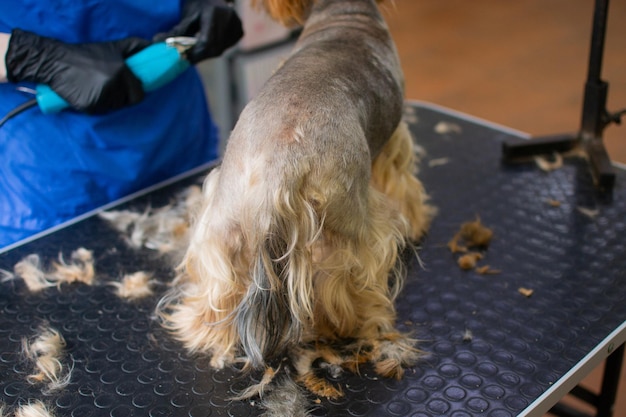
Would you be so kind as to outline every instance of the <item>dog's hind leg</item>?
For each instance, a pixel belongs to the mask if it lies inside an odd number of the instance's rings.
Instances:
[[[419,353],[414,346],[415,341],[395,330],[396,316],[394,302],[404,283],[404,272],[398,260],[398,254],[405,244],[404,233],[407,229],[407,218],[401,215],[385,195],[370,187],[370,197],[367,234],[360,256],[368,275],[371,276],[368,287],[359,293],[355,303],[360,307],[358,312],[362,320],[362,330],[358,337],[362,344],[357,360],[364,355],[372,362],[377,373],[385,377],[400,378],[404,372],[404,367],[413,365],[419,357]]]
[[[397,210],[393,209],[384,195],[369,185],[365,185],[364,191],[355,198],[347,199],[354,206],[349,216],[342,223],[326,221],[321,247],[316,249],[315,276],[314,280],[315,286],[316,307],[315,322],[317,335],[323,338],[352,338],[368,340],[375,340],[383,333],[393,331],[395,316],[393,300],[402,283],[402,276],[396,267],[399,249],[404,246],[403,232],[406,228],[406,222],[402,219]],[[390,283],[390,277],[394,271],[393,278]],[[355,207],[362,207],[360,211]],[[364,200],[363,204],[357,203]]]
[[[401,122],[392,136],[375,159],[372,168],[372,185],[387,196],[406,219],[409,225],[409,230],[405,233],[406,237],[416,241],[425,233],[434,214],[434,209],[426,203],[427,196],[422,184],[415,176],[417,168],[417,159],[411,134],[406,123]]]
[[[389,204],[381,193],[372,188],[366,179],[359,185],[359,189],[342,198],[333,199],[333,204],[328,207],[323,235],[314,249],[315,325],[315,335],[323,339],[376,338],[380,329],[391,330],[393,326],[393,297],[389,287],[389,275],[396,263],[399,247],[405,243],[401,231],[403,223],[396,211],[391,210]]]
[[[234,360],[238,337],[232,325],[233,311],[240,302],[243,293],[241,289],[247,282],[240,282],[247,277],[248,262],[242,243],[242,234],[239,226],[229,220],[228,209],[214,203],[220,168],[216,168],[205,180],[202,208],[194,225],[194,232],[184,260],[179,269],[179,274],[170,289],[157,305],[157,313],[164,327],[168,330],[192,352],[207,353],[212,354],[211,365],[216,368],[220,368]]]

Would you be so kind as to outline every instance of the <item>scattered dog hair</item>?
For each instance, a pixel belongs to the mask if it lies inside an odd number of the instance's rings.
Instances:
[[[502,271],[496,269],[492,269],[489,265],[483,265],[485,266],[476,267],[475,271],[479,274],[482,275],[494,275],[502,273],[500,272]]]
[[[10,276],[6,274],[2,281],[17,277],[21,278],[31,292],[38,292],[46,288],[57,286],[58,287],[64,283],[81,282],[92,286],[95,275],[95,271],[92,251],[83,248],[79,248],[71,253],[71,260],[69,263],[64,260],[62,254],[59,254],[59,262],[52,262],[52,266],[48,271],[44,267],[38,254],[29,254],[14,266],[14,275]]]
[[[461,128],[458,124],[450,122],[440,121],[435,125],[434,130],[437,134],[443,135],[452,133],[456,133],[458,134],[462,133],[462,129]]]
[[[518,288],[518,292],[527,298],[532,296],[535,290],[523,287],[519,287],[521,288]]]
[[[463,255],[459,258],[457,262],[460,268],[464,270],[470,270],[476,268],[477,261],[483,258],[483,254],[476,252],[470,252]]]
[[[14,414],[15,417],[54,417],[55,414],[42,402],[38,400],[35,400],[20,406],[16,410]],[[4,414],[0,413],[0,417]]]
[[[480,220],[478,217],[476,221],[464,223],[461,227],[460,234],[462,239],[464,239],[467,243],[468,247],[487,247],[490,243],[493,236],[492,230],[482,225]]]
[[[100,212],[99,216],[110,223],[116,230],[124,234],[127,244],[131,247],[137,249],[143,247],[163,253],[174,253],[185,249],[188,238],[190,216],[195,212],[195,208],[200,202],[202,195],[200,186],[194,185],[177,194],[173,203],[156,209],[149,207],[142,213],[126,210]]]
[[[594,219],[595,217],[599,215],[599,210],[582,207],[578,206],[577,209],[580,213],[590,218],[590,219]]]
[[[431,159],[428,163],[428,166],[431,167],[435,167],[445,165],[449,163],[450,162],[450,158],[446,157],[442,157],[442,158]]]
[[[478,267],[477,263],[485,257],[485,252],[493,238],[493,231],[489,228],[483,225],[478,217],[475,221],[463,223],[458,231],[448,243],[447,246],[453,254],[461,253],[462,255],[457,259],[457,263],[461,269],[466,271],[474,269],[479,275],[489,275],[498,274],[502,271],[494,269],[487,265]],[[470,248],[475,248],[482,249],[484,252],[473,251],[469,252]]]
[[[545,156],[535,156],[534,160],[536,164],[541,170],[546,172],[550,172],[563,167],[563,157],[558,153],[554,153],[551,159]]]
[[[561,206],[562,203],[559,201],[555,199],[545,199],[546,203],[551,207],[552,207],[556,208]]]
[[[32,384],[46,384],[46,388],[43,390],[44,394],[55,392],[63,388],[69,384],[73,367],[64,366],[61,361],[64,355],[64,350],[66,343],[63,337],[58,330],[42,326],[39,331],[39,334],[30,341],[26,338],[22,338],[22,351],[25,358],[34,362],[35,372],[27,377],[27,381]]]
[[[407,337],[398,333],[390,333],[379,340],[373,342],[369,360],[374,364],[374,368],[378,374],[382,376],[399,380],[404,376],[405,367],[415,364],[422,354],[421,351],[415,348],[417,341]]]
[[[115,287],[115,294],[121,298],[132,300],[134,300],[149,296],[153,294],[152,284],[155,282],[152,278],[152,274],[144,271],[140,271],[130,274],[123,275],[121,282],[110,282],[109,285]]]
[[[80,248],[72,252],[70,264],[65,262],[61,253],[59,255],[59,262],[53,262],[49,278],[59,286],[64,283],[80,282],[89,285],[93,285],[95,274],[93,252],[84,248]]]
[[[46,274],[42,268],[40,257],[36,254],[30,254],[14,265],[14,277],[21,277],[28,289],[32,292],[38,292],[46,288],[56,285],[46,278]]]
[[[303,391],[288,375],[280,379],[277,384],[262,397],[261,396],[260,406],[265,412],[261,415],[264,417],[283,417],[287,416],[296,417],[306,417],[310,416],[309,409],[309,403],[307,397]]]
[[[478,217],[474,222],[466,222],[461,225],[460,229],[449,242],[448,247],[452,253],[463,253],[467,252],[469,248],[478,247],[484,248],[488,247],[493,237],[493,231],[489,228],[484,226],[481,222]]]
[[[473,339],[473,332],[469,329],[465,329],[465,330],[463,333],[462,338],[463,342],[471,342]]]

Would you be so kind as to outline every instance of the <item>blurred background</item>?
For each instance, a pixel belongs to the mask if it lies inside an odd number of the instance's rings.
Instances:
[[[476,0],[396,0],[384,7],[385,15],[397,45],[406,77],[407,98],[432,102],[526,132],[534,136],[578,131],[580,125],[584,84],[586,80],[594,4],[594,0],[528,0],[520,1]],[[608,110],[615,111],[626,108],[626,0],[610,0],[602,77],[609,83]],[[605,131],[605,140],[610,158],[626,164],[626,126],[611,125]]]

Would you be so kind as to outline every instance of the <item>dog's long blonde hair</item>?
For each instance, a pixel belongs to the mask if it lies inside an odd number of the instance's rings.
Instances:
[[[345,194],[345,189],[331,177],[308,181],[304,171],[314,169],[301,160],[296,164],[286,164],[296,168],[294,172],[274,176],[275,183],[258,173],[259,186],[246,190],[245,207],[237,208],[237,220],[232,219],[232,207],[227,206],[217,192],[221,168],[216,168],[206,179],[204,193],[204,204],[194,226],[194,234],[180,271],[180,278],[161,302],[160,312],[165,324],[190,350],[217,353],[212,359],[213,367],[232,362],[240,346],[248,363],[257,368],[292,345],[321,337],[331,339],[356,337],[375,338],[381,332],[392,331],[395,317],[393,301],[402,283],[402,274],[394,273],[399,250],[403,247],[410,228],[408,220],[388,197],[366,182],[351,194]],[[232,193],[240,193],[237,184],[231,184]],[[242,173],[241,182],[250,183]]]

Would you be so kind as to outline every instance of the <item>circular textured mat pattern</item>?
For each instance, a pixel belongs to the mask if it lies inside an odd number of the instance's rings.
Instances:
[[[399,381],[380,378],[366,365],[357,376],[347,372],[331,380],[342,388],[346,396],[336,400],[310,398],[313,416],[511,417],[520,413],[626,319],[626,172],[618,170],[616,187],[611,200],[595,192],[584,159],[567,158],[563,167],[547,174],[532,164],[508,166],[501,163],[500,142],[514,135],[506,130],[416,103],[407,107],[407,116],[417,143],[424,149],[419,175],[439,212],[419,251],[420,261],[407,252],[408,276],[406,287],[397,301],[398,329],[414,334],[425,357]],[[59,416],[89,417],[166,416],[260,416],[256,401],[232,401],[228,400],[251,380],[234,369],[211,370],[207,356],[189,355],[152,320],[154,305],[174,275],[171,262],[148,249],[131,249],[119,234],[96,215],[8,252],[0,254],[0,268],[11,272],[14,264],[29,254],[38,254],[45,264],[82,246],[93,251],[97,273],[95,285],[68,284],[31,294],[20,279],[0,282],[0,401],[9,411],[33,398],[42,400]],[[63,390],[45,395],[41,385],[30,385],[25,379],[33,370],[21,354],[23,338],[31,338],[43,324],[58,329],[67,342],[63,363],[73,367],[70,383]],[[494,231],[494,239],[479,263],[501,272],[489,276],[461,270],[446,245],[462,223],[478,219]],[[133,271],[150,271],[157,282],[154,295],[137,301],[120,300],[107,283]],[[137,211],[167,205],[177,192],[201,181],[204,174],[195,175],[124,204],[119,208]],[[434,129],[441,122],[457,126],[452,129]],[[532,290],[532,296],[521,295],[519,288]]]

